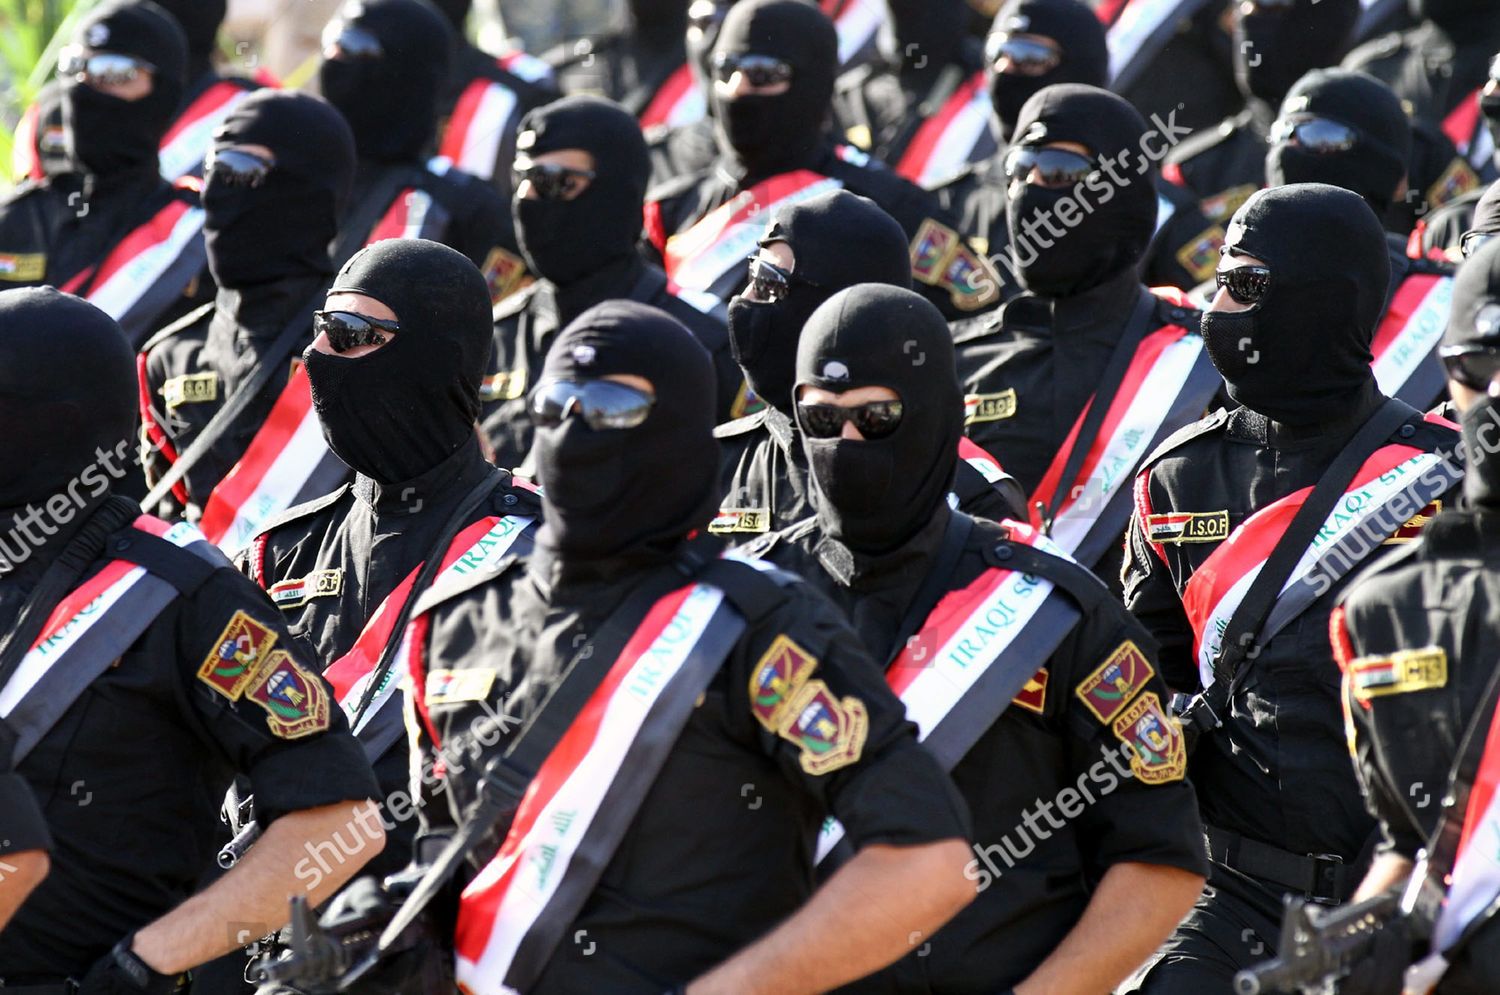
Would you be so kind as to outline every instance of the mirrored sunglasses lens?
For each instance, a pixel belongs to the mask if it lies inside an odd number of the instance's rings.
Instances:
[[[804,429],[809,436],[816,438],[833,438],[840,435],[845,418],[843,410],[831,405],[798,404]]]
[[[884,438],[894,433],[901,423],[903,411],[901,402],[875,402],[858,408],[856,424],[862,434],[868,439],[877,439]]]

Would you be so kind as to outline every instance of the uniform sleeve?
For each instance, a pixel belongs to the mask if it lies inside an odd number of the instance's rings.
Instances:
[[[915,726],[906,720],[903,706],[886,684],[877,664],[862,650],[856,634],[838,618],[836,608],[808,585],[795,584],[787,606],[756,628],[737,653],[730,676],[730,713],[745,735],[753,737],[789,779],[818,800],[844,827],[848,841],[857,849],[869,844],[908,846],[971,836],[967,809],[949,777],[917,742]]]
[[[178,664],[186,696],[202,736],[222,750],[236,771],[249,778],[256,800],[257,817],[263,827],[287,812],[337,803],[378,798],[378,787],[368,762],[327,682],[307,662],[272,605],[251,581],[230,569],[218,570],[180,613],[176,635]]]
[[[1152,512],[1154,493],[1149,468],[1136,477],[1134,510],[1128,527],[1121,576],[1125,607],[1145,629],[1158,648],[1159,674],[1170,688],[1184,693],[1198,690],[1199,680],[1193,650],[1193,635],[1184,608],[1162,550],[1148,541],[1144,524]]]

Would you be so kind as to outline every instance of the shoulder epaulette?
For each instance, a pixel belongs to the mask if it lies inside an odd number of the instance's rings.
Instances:
[[[1164,440],[1140,465],[1143,471],[1174,450],[1194,439],[1221,430],[1227,423],[1229,412],[1222,407],[1195,422],[1179,429]]]
[[[195,326],[204,318],[212,316],[215,306],[214,301],[209,301],[156,332],[137,350],[141,354],[148,354],[154,348],[168,339]]]
[[[713,436],[717,439],[731,438],[750,433],[764,426],[767,409],[763,408],[757,412],[720,424],[713,429]]]
[[[540,281],[536,281],[509,295],[494,305],[492,312],[492,320],[496,322],[516,316],[526,308],[541,286]]]
[[[352,485],[347,483],[327,494],[287,509],[264,522],[247,545],[260,540],[282,526],[291,522],[307,518],[330,507],[342,498]]]

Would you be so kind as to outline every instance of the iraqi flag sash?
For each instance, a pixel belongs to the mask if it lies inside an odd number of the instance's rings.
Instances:
[[[193,172],[202,166],[216,130],[235,108],[254,91],[237,82],[222,80],[209,87],[190,104],[171,126],[159,147],[160,174],[170,182]]]
[[[641,129],[649,133],[654,129],[673,129],[693,124],[703,119],[708,112],[704,91],[697,83],[688,64],[684,63],[671,73],[638,116]]]
[[[994,153],[997,145],[990,127],[992,107],[984,72],[980,71],[960,85],[937,112],[923,121],[908,144],[895,168],[897,173],[919,186],[929,187],[953,175],[970,163],[984,160]]]
[[[1443,393],[1446,376],[1436,352],[1451,310],[1453,277],[1433,274],[1413,274],[1406,278],[1393,296],[1372,342],[1372,369],[1382,394],[1399,399],[1424,411]]]
[[[125,652],[178,596],[172,584],[148,572],[146,568],[125,560],[110,560],[103,568],[64,597],[51,612],[36,640],[0,692],[0,716],[16,733],[17,741],[12,761],[18,763],[72,705],[85,688]],[[133,528],[164,539],[214,562],[223,562],[196,528],[183,522],[173,525],[144,514],[132,523]]]
[[[1221,382],[1204,348],[1201,337],[1180,326],[1167,325],[1147,335],[1138,346],[1073,482],[1060,481],[1089,412],[1086,405],[1032,496],[1033,525],[1041,526],[1035,506],[1051,507],[1060,487],[1069,487],[1054,513],[1049,533],[1054,542],[1085,566],[1092,566],[1124,532],[1132,509],[1131,482],[1142,461],[1167,435],[1199,418]]]
[[[492,995],[529,990],[600,878],[692,713],[695,704],[743,633],[745,623],[716,586],[692,583],[657,600],[577,717],[541,766],[522,801],[500,850],[462,892],[455,935],[457,981],[471,995]]]
[[[501,82],[481,77],[471,81],[459,95],[440,142],[438,154],[452,163],[454,168],[486,180],[493,178],[503,141],[514,129],[518,119],[519,100],[515,92]]]
[[[1431,503],[1459,482],[1462,471],[1440,455],[1403,445],[1387,445],[1376,451],[1362,465],[1283,586],[1258,638],[1268,640],[1307,609],[1314,601]],[[1313,487],[1306,487],[1287,495],[1252,514],[1227,536],[1193,573],[1183,591],[1183,603],[1194,634],[1200,679],[1205,688],[1214,682],[1214,661],[1223,650],[1222,639],[1232,617]]]
[[[1500,710],[1496,710],[1490,724],[1474,782],[1470,791],[1447,895],[1434,927],[1432,950],[1445,952],[1461,938],[1469,926],[1488,912],[1500,894],[1500,725]]]
[[[398,193],[381,218],[372,229],[366,241],[366,245],[387,239],[412,238],[440,241],[447,229],[452,216],[429,192],[408,186]]]
[[[886,8],[883,0],[821,0],[820,7],[832,20],[838,37],[838,54],[841,68],[847,68],[852,64],[865,61],[877,53],[877,36],[886,19]]]
[[[230,554],[242,549],[268,519],[295,505],[335,489],[350,471],[327,447],[312,401],[306,370],[299,364],[241,458],[215,487],[205,502],[199,526],[211,541]]]
[[[1180,21],[1192,16],[1207,0],[1126,0],[1112,21],[1106,24],[1106,40],[1109,57],[1110,87],[1118,92],[1133,83],[1151,63],[1175,32]]]
[[[1001,715],[1062,642],[1081,616],[1075,602],[1044,578],[1018,570],[990,568],[965,587],[948,592],[886,670],[887,683],[906,706],[906,717],[918,726],[918,737],[950,772]],[[1071,558],[1037,529],[1007,520],[1011,540],[1071,562]],[[823,824],[815,857],[821,863],[845,836],[842,825],[831,819]]]

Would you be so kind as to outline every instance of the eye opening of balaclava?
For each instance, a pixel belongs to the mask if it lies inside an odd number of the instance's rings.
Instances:
[[[709,355],[690,331],[664,312],[636,302],[613,299],[585,310],[558,335],[546,355],[539,382],[595,379],[615,375],[637,375],[651,383],[657,399],[645,421],[631,429],[594,430],[578,417],[566,417],[559,426],[536,428],[533,456],[543,490],[544,523],[538,540],[565,559],[596,560],[639,552],[664,552],[709,522],[718,504],[717,449],[713,439],[716,383]]]
[[[82,477],[83,487],[66,490],[90,464],[100,464],[106,472],[95,479],[119,478],[128,464],[136,413],[135,360],[118,323],[90,303],[48,287],[0,291],[0,422],[11,427],[0,442],[0,508],[13,508],[66,492],[76,502],[81,490],[94,491],[101,485]]]
[[[1266,179],[1269,186],[1313,182],[1337,185],[1361,195],[1380,216],[1389,211],[1402,180],[1406,177],[1412,144],[1411,128],[1400,101],[1387,85],[1362,72],[1339,69],[1313,69],[1290,89],[1278,112],[1280,119],[1305,116],[1329,119],[1353,129],[1357,134],[1355,146],[1347,151],[1319,153],[1300,148],[1288,138],[1271,144],[1266,157]]]
[[[802,334],[797,353],[796,391],[806,386],[841,393],[862,387],[882,386],[894,391],[903,404],[902,422],[890,436],[875,440],[817,439],[802,431],[802,442],[813,479],[816,512],[822,532],[856,551],[875,554],[895,549],[916,534],[944,504],[954,476],[963,416],[962,393],[956,376],[952,337],[940,312],[923,297],[905,288],[865,283],[839,291],[814,312]]]
[[[314,403],[329,447],[346,465],[384,485],[411,480],[440,464],[474,435],[474,424],[480,410],[479,388],[492,343],[492,313],[487,283],[469,258],[441,243],[417,239],[391,239],[374,243],[354,255],[336,277],[328,293],[359,293],[382,302],[396,315],[400,330],[381,348],[355,359],[307,348],[304,357]]]
[[[990,33],[1029,34],[1051,39],[1061,48],[1061,57],[1057,66],[1041,76],[1026,76],[1018,73],[996,74],[993,64],[986,67],[992,104],[1002,145],[1012,140],[1023,107],[1036,92],[1052,84],[1077,83],[1103,88],[1108,82],[1109,58],[1104,27],[1095,13],[1077,0],[1012,0],[1000,9],[993,22]]]
[[[798,0],[744,0],[729,11],[714,47],[714,57],[756,55],[784,60],[793,70],[788,90],[777,95],[747,94],[729,101],[711,84],[710,91],[716,118],[716,130],[721,152],[738,163],[749,177],[764,177],[788,170],[806,161],[823,141],[824,128],[830,113],[838,64],[838,36],[833,24],[818,7]]]
[[[1202,332],[1210,357],[1227,382],[1228,396],[1248,408],[1285,425],[1310,425],[1347,416],[1351,401],[1373,386],[1371,343],[1384,307],[1391,270],[1385,233],[1370,206],[1356,194],[1328,184],[1300,183],[1258,191],[1241,206],[1227,226],[1226,252],[1261,259],[1271,271],[1270,289],[1253,308],[1236,312],[1208,310],[1202,318]]]
[[[213,136],[214,151],[240,145],[265,145],[274,154],[273,166],[259,186],[249,187],[225,182],[208,170],[202,195],[209,266],[218,286],[240,288],[307,274],[327,273],[332,270],[327,248],[337,234],[339,216],[350,192],[356,162],[353,136],[341,115],[323,99],[301,92],[265,89],[250,95],[231,112]]]
[[[330,24],[325,35],[336,35],[345,25],[370,33],[378,41],[382,54],[373,57],[324,59],[319,68],[320,91],[340,111],[351,126],[360,158],[381,162],[408,162],[423,156],[436,132],[438,99],[448,75],[453,46],[453,31],[445,18],[425,0],[348,0]]]
[[[524,199],[513,193],[512,206],[518,240],[532,270],[561,286],[567,286],[600,269],[605,263],[635,253],[643,222],[643,206],[651,170],[649,151],[636,119],[616,103],[594,96],[570,96],[530,111],[521,122],[516,150],[533,158],[566,149],[580,149],[593,156],[595,176],[583,192],[571,200]]]
[[[133,101],[107,94],[72,78],[62,80],[62,107],[65,132],[72,160],[84,171],[101,177],[157,164],[159,143],[173,121],[185,89],[188,57],[187,41],[180,26],[168,13],[149,0],[120,0],[95,9],[78,26],[71,43],[91,50],[133,56],[155,66],[150,94]]]
[[[1064,141],[1085,146],[1101,168],[1071,188],[1047,188],[1027,183],[1007,184],[1007,224],[1011,259],[1023,287],[1040,296],[1058,298],[1079,294],[1138,264],[1153,236],[1158,209],[1151,163],[1141,150],[1149,129],[1139,113],[1124,99],[1103,89],[1080,84],[1055,84],[1038,92],[1023,106],[1013,141],[1018,145],[1047,145]],[[1057,226],[1054,221],[1065,222],[1067,213],[1078,217],[1076,224]]]
[[[810,315],[835,292],[860,283],[882,283],[910,289],[912,282],[908,241],[899,224],[870,199],[840,189],[776,209],[761,246],[782,242],[793,251],[793,279],[785,297],[774,303],[752,301],[741,295],[731,299],[727,313],[731,349],[755,395],[790,417],[798,338]]]
[[[1237,86],[1246,98],[1256,98],[1273,107],[1279,104],[1296,81],[1313,69],[1336,64],[1345,51],[1361,12],[1360,0],[1296,0],[1290,8],[1256,4],[1252,9],[1238,4],[1234,17],[1234,69]]]

